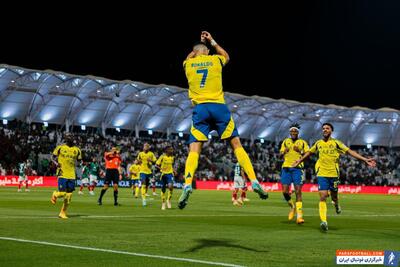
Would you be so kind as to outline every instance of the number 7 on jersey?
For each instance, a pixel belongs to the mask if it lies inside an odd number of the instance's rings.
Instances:
[[[201,74],[203,75],[202,78],[200,82],[200,88],[203,88],[205,85],[208,73],[208,69],[200,69],[196,71],[197,74]]]

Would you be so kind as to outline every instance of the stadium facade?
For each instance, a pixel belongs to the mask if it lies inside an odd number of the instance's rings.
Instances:
[[[9,120],[17,119],[29,122],[45,122],[63,125],[67,128],[82,125],[102,128],[104,133],[106,128],[115,128],[135,130],[136,134],[144,130],[149,130],[170,133],[188,133],[190,129],[192,106],[187,96],[187,89],[162,84],[154,85],[125,80],[117,81],[99,77],[74,75],[50,70],[41,71],[0,64],[0,117],[5,125]],[[287,136],[289,124],[300,123],[302,137],[311,143],[320,138],[322,122],[332,122],[335,127],[334,136],[349,145],[365,145],[395,147],[400,146],[399,117],[400,111],[388,108],[374,110],[362,107],[348,107],[310,103],[304,103],[283,99],[275,99],[259,96],[247,96],[225,92],[225,99],[232,112],[241,137],[254,140],[259,139],[279,141]],[[265,91],[274,90],[266,87]]]

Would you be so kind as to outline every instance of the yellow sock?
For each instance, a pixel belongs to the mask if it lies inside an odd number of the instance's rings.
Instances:
[[[188,158],[187,158],[185,166],[185,185],[192,185],[192,181],[196,170],[198,166],[198,164],[199,154],[196,152],[189,152]]]
[[[69,204],[68,201],[68,200],[69,199],[65,198],[61,209],[61,212],[66,212],[67,209]]]
[[[71,203],[72,193],[66,193],[64,200],[66,199],[69,205]]]
[[[136,186],[135,191],[135,197],[138,197],[139,193],[139,189],[140,190],[138,186]]]
[[[168,193],[167,199],[170,200],[171,200],[172,196],[172,190],[169,190]]]
[[[144,185],[142,185],[141,192],[142,199],[146,199],[146,186]]]
[[[325,201],[320,201],[319,204],[319,212],[321,221],[326,222],[327,222],[327,206]]]
[[[296,202],[296,205],[297,217],[300,218],[303,216],[302,203],[303,202]]]
[[[62,192],[56,191],[55,196],[58,198],[64,197],[66,194],[66,192]]]
[[[240,147],[236,149],[235,148],[234,152],[239,164],[244,170],[250,180],[252,181],[256,180],[256,176],[251,162],[249,157],[247,153],[244,149],[243,147]]]
[[[289,206],[293,209],[295,207],[294,203],[292,199],[291,198],[288,202]],[[297,204],[297,203],[296,202],[296,204]]]
[[[165,193],[163,192],[161,192],[161,196],[162,202],[165,202]]]

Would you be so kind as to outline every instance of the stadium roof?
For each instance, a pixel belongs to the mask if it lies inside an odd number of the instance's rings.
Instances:
[[[154,85],[130,81],[116,81],[100,77],[75,75],[49,70],[41,71],[0,64],[0,118],[8,120],[17,119],[33,122],[45,122],[66,125],[82,125],[107,128],[132,129],[177,132],[186,132],[190,131],[192,106],[187,96],[187,89],[162,84]],[[323,122],[330,122],[335,126],[334,136],[350,145],[364,145],[369,144],[383,146],[400,146],[399,120],[400,110],[385,108],[376,110],[360,107],[347,108],[342,106],[305,103],[283,99],[274,99],[258,96],[246,96],[226,92],[225,97],[227,104],[231,110],[240,134],[244,138],[262,138],[266,140],[279,141],[287,136],[289,125],[294,122],[301,124],[301,137],[311,142],[321,137],[321,126]]]

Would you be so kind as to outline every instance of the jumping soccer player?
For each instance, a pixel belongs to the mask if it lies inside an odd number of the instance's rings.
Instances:
[[[248,177],[252,182],[252,189],[263,199],[268,198],[268,194],[263,190],[256,177],[252,164],[248,155],[242,146],[239,137],[232,115],[225,103],[222,85],[222,68],[229,62],[229,55],[212,37],[210,33],[203,31],[201,34],[201,42],[195,45],[183,64],[188,82],[189,86],[189,96],[194,107],[192,118],[192,126],[189,141],[189,154],[186,161],[184,177],[185,177],[185,185],[178,204],[179,208],[182,209],[187,205],[189,197],[192,192],[192,181],[198,165],[199,156],[201,152],[203,142],[208,141],[208,135],[212,130],[216,130],[221,139],[228,140],[240,165],[244,170]],[[216,51],[217,55],[209,55],[209,50],[204,42],[209,42]]]

